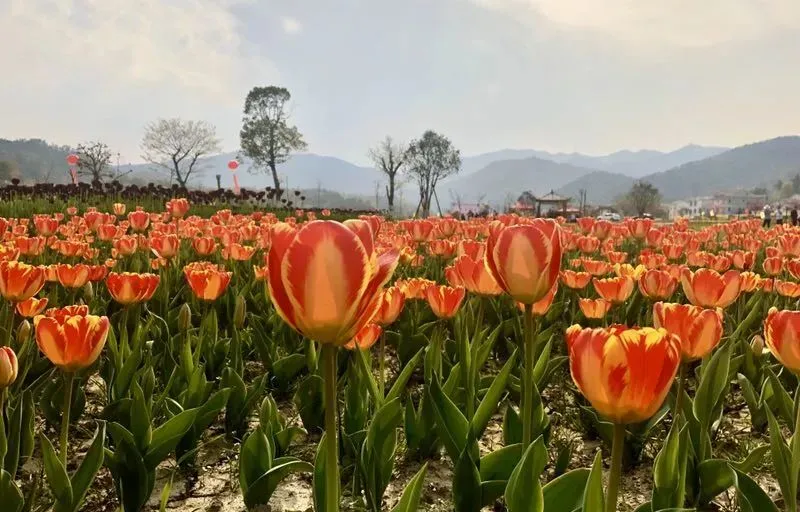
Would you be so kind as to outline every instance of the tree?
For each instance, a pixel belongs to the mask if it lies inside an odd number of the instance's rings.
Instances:
[[[281,186],[277,171],[277,166],[287,161],[292,152],[304,150],[307,146],[297,127],[289,124],[288,103],[292,96],[286,88],[273,86],[266,87],[253,87],[245,99],[243,126],[240,132],[240,144],[244,155],[252,159],[255,171],[269,169],[272,175],[275,190],[280,194]]]
[[[652,214],[660,208],[661,200],[661,196],[657,188],[648,182],[642,181],[636,181],[627,194],[618,201],[618,206],[627,214],[633,214],[641,216],[647,213]]]
[[[449,139],[431,130],[427,130],[420,139],[411,142],[406,153],[406,165],[407,172],[417,183],[419,187],[420,201],[417,211],[424,217],[429,216],[431,202],[435,193],[435,188],[440,180],[457,173],[460,169],[461,163],[460,151],[454,148]]]
[[[112,156],[108,147],[105,143],[96,141],[79,144],[76,149],[76,153],[79,158],[76,171],[78,176],[88,176],[92,182],[102,182],[107,178],[114,178],[114,175],[109,166]]]
[[[800,194],[800,174],[795,174],[792,178],[791,183],[793,191],[793,194]]]
[[[395,143],[390,136],[386,136],[387,137],[375,147],[369,150],[368,155],[379,170],[387,176],[388,182],[386,186],[386,193],[389,213],[394,213],[394,206],[395,190],[398,176],[405,163],[406,155],[406,148],[401,144]]]
[[[179,186],[186,187],[190,179],[200,173],[199,160],[203,157],[220,152],[220,142],[216,135],[216,130],[214,126],[204,121],[186,121],[176,118],[170,119],[160,119],[148,125],[141,144],[144,160],[157,166],[170,173],[170,181],[176,181]]]

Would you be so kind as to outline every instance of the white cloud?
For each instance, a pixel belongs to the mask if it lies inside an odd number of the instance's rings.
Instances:
[[[616,39],[636,43],[656,43],[687,47],[707,46],[732,41],[755,38],[782,28],[800,28],[800,1],[796,0],[594,0],[469,0],[485,7],[504,11],[533,20],[543,17],[552,22],[569,28],[595,31]]]
[[[292,17],[281,17],[281,23],[283,30],[286,34],[294,34],[298,33],[302,30],[302,26],[300,22]]]

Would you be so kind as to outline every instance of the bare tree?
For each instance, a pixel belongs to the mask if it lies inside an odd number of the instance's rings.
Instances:
[[[78,176],[88,176],[92,182],[102,182],[106,179],[114,179],[114,174],[110,166],[112,156],[108,147],[105,143],[97,141],[91,141],[77,145],[76,152],[79,158],[76,171]]]
[[[455,149],[449,139],[431,130],[427,130],[420,139],[411,142],[406,153],[407,172],[417,183],[419,187],[420,202],[416,211],[426,218],[430,213],[431,202],[435,195],[435,188],[439,181],[458,172],[461,166],[460,150]]]
[[[156,165],[170,173],[170,181],[174,180],[182,187],[186,187],[191,177],[199,174],[198,160],[203,157],[220,152],[220,141],[216,136],[216,130],[214,126],[204,121],[186,121],[176,118],[170,119],[160,119],[147,126],[141,145],[143,152],[143,160]]]
[[[387,136],[376,147],[372,148],[368,151],[368,156],[380,171],[386,175],[388,182],[386,186],[386,193],[389,213],[394,214],[394,203],[396,186],[399,174],[405,163],[407,149],[405,145],[394,142],[391,136]]]

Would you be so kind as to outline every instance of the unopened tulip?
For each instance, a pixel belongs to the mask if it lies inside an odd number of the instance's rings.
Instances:
[[[374,323],[385,327],[394,323],[397,319],[404,308],[405,300],[405,296],[401,290],[395,285],[384,290],[378,311],[373,319]]]
[[[551,220],[537,219],[531,223],[506,227],[496,226],[488,238],[485,259],[487,267],[497,283],[516,301],[527,305],[531,305],[546,296],[558,278],[561,263],[562,251],[558,224]]]
[[[15,352],[10,347],[4,346],[0,348],[0,394],[6,388],[12,385],[16,380],[18,373],[18,362]],[[2,412],[2,401],[0,401],[0,415]]]
[[[769,310],[764,323],[764,339],[771,352],[780,363],[796,375],[800,375],[800,311],[781,311],[774,307]]]
[[[704,309],[697,306],[671,303],[657,302],[653,308],[653,320],[655,328],[663,328],[680,338],[680,347],[683,359],[689,361],[706,357],[719,344],[723,331],[723,316],[722,309]]]

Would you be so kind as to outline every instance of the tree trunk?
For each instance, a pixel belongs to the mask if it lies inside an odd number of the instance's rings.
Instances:
[[[388,210],[390,214],[394,214],[394,203],[395,187],[394,176],[389,176],[389,182],[387,188],[387,196]]]
[[[279,194],[281,190],[280,180],[278,175],[276,166],[274,162],[270,162],[269,167],[271,171],[272,176],[277,199],[280,200]]]

